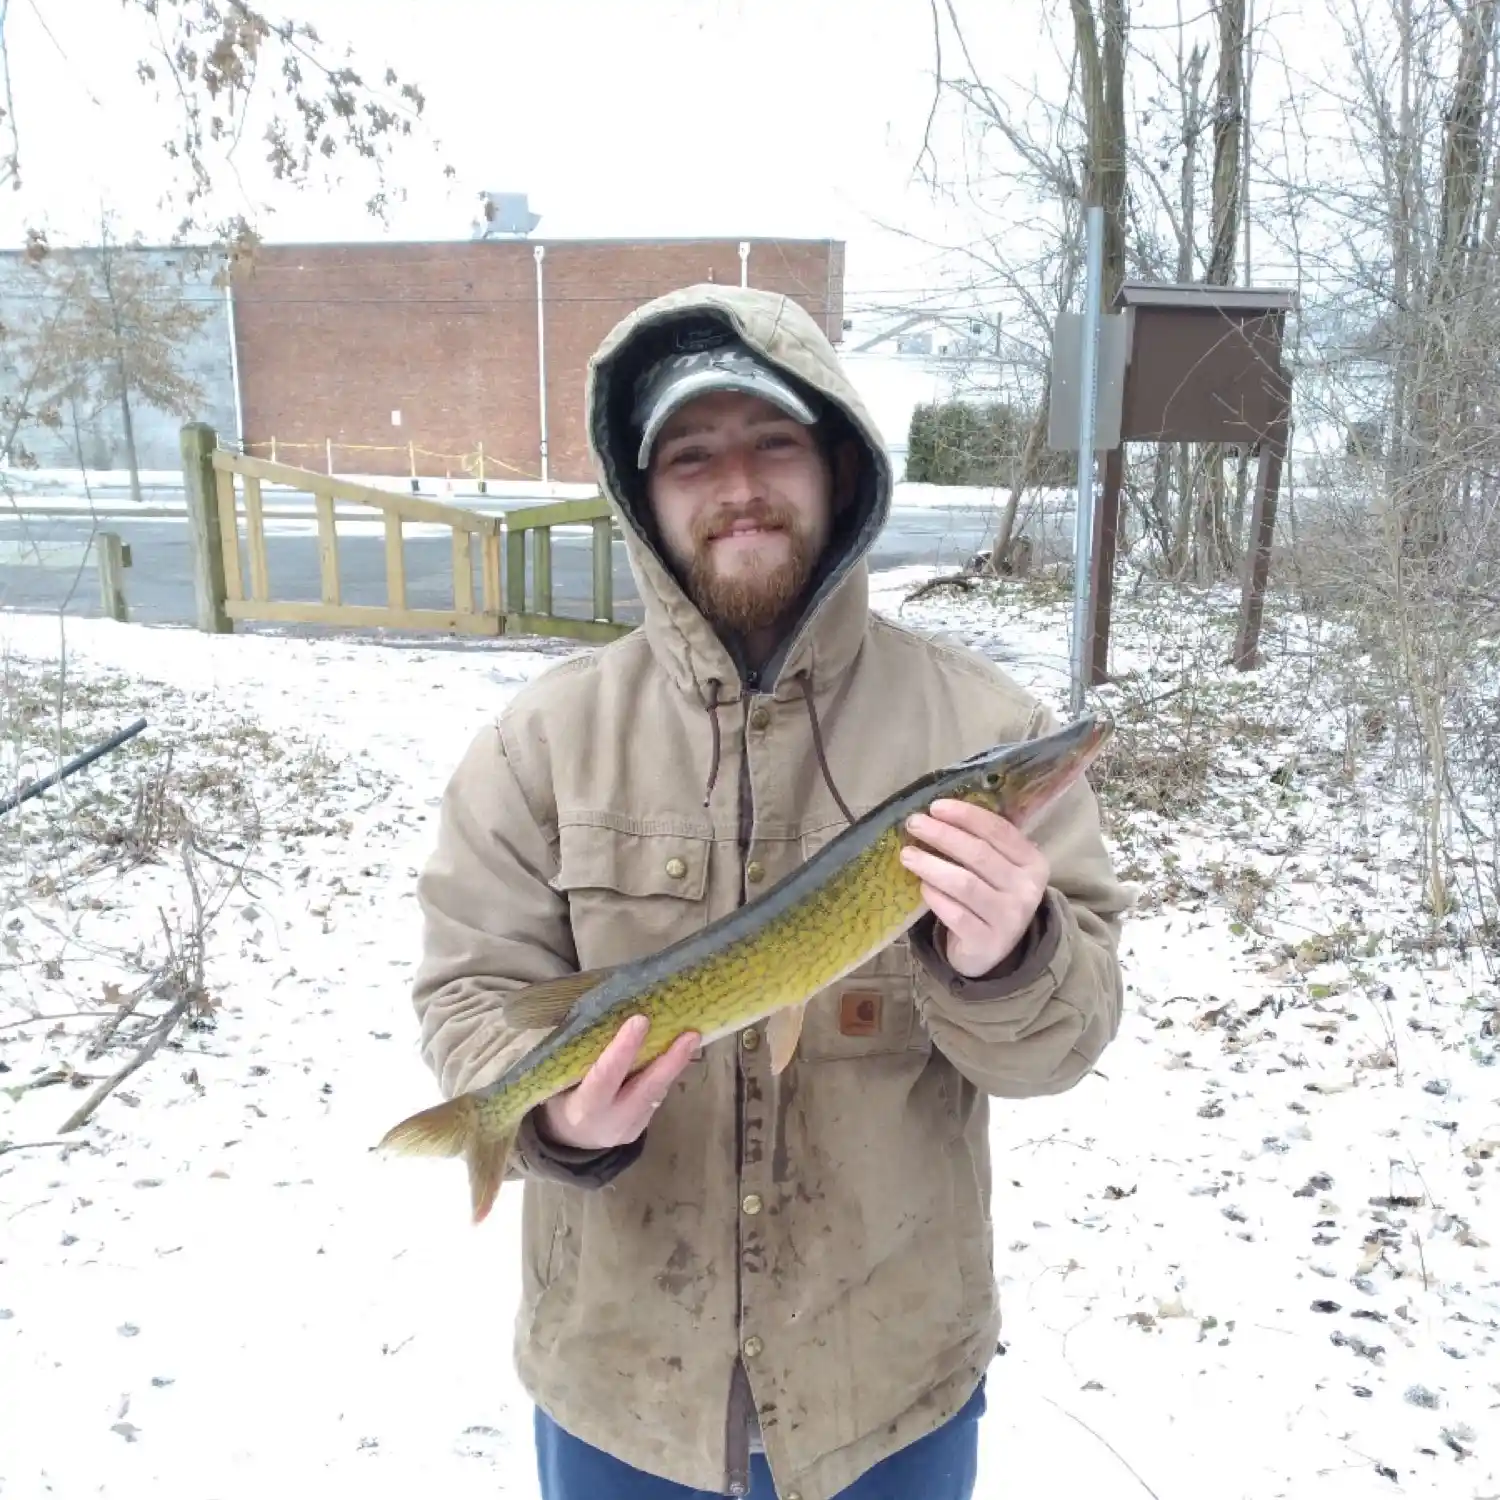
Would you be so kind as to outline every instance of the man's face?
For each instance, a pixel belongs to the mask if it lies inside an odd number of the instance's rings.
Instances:
[[[654,444],[647,479],[650,501],[663,542],[699,609],[713,622],[742,633],[770,628],[801,596],[829,539],[832,507],[830,469],[811,430],[760,397],[734,392],[714,392],[685,403],[664,425]]]

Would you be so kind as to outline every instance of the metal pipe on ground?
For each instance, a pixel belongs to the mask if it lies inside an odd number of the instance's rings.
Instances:
[[[81,753],[47,776],[27,783],[16,792],[0,801],[0,815],[9,812],[16,807],[62,781],[128,741],[147,727],[147,719],[141,718],[102,742]]]

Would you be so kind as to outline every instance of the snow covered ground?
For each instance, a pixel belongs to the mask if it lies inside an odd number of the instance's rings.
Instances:
[[[88,771],[0,820],[0,1497],[260,1500],[265,1494],[535,1498],[528,1406],[510,1371],[519,1194],[473,1231],[457,1164],[384,1159],[368,1149],[390,1123],[436,1095],[416,1052],[407,985],[419,935],[412,889],[444,780],[472,731],[559,649],[228,636],[68,620],[63,755],[145,715],[149,729]],[[1268,666],[1247,678],[1217,667],[1233,618],[1222,595],[1135,599],[1121,588],[1113,666],[1128,677],[1103,695],[1122,726],[1108,773],[1110,832],[1121,870],[1144,890],[1126,936],[1129,1012],[1099,1075],[1063,1097],[994,1106],[995,1211],[1007,1352],[992,1365],[979,1494],[1110,1500],[1428,1495],[1467,1500],[1500,1495],[1500,1021],[1493,952],[1423,946],[1410,817],[1383,779],[1379,746],[1349,745],[1340,679],[1313,675],[1313,627],[1273,620]],[[1066,709],[1066,597],[1045,585],[902,600],[926,570],[878,579],[879,607],[978,644]],[[58,620],[0,614],[0,787],[50,769],[56,746]],[[71,1134],[59,1127],[129,1055],[188,982],[186,1025]],[[156,985],[102,1056],[87,1055],[107,1016],[147,981]],[[191,883],[180,850],[184,815],[197,827]],[[198,929],[205,929],[201,998],[191,990]]]

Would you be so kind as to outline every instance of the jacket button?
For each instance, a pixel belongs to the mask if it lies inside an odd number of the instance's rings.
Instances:
[[[754,1028],[750,1028],[741,1033],[741,1044],[746,1051],[755,1051],[760,1044],[760,1032]]]
[[[746,879],[753,884],[758,884],[763,880],[765,873],[764,866],[758,861],[753,860],[746,866]]]
[[[743,1345],[743,1352],[746,1357],[753,1359],[759,1356],[763,1350],[763,1341],[757,1336],[753,1335],[746,1339]]]
[[[763,1205],[763,1201],[759,1194],[749,1193],[742,1201],[742,1208],[745,1214],[752,1216],[759,1214]]]
[[[755,730],[763,730],[768,724],[770,720],[769,710],[763,706],[756,706],[751,712],[749,719],[750,727]]]
[[[673,856],[666,861],[665,870],[668,876],[675,880],[684,878],[688,870],[685,861],[679,857]]]
[[[803,1500],[799,1491],[792,1490],[785,1493],[784,1500]]]

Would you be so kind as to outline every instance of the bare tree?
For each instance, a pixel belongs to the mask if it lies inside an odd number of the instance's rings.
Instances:
[[[1205,280],[1211,285],[1227,286],[1235,280],[1244,174],[1241,136],[1245,97],[1246,0],[1214,0],[1218,30],[1218,63],[1213,115],[1212,223]],[[1197,508],[1197,552],[1207,577],[1228,574],[1235,566],[1239,527],[1231,539],[1225,480],[1225,452],[1222,444],[1206,444],[1202,460],[1203,483]]]
[[[1132,149],[1131,168],[1148,190],[1145,202],[1163,217],[1172,234],[1169,242],[1154,231],[1152,219],[1142,207],[1132,213],[1131,228],[1143,272],[1186,284],[1196,278],[1199,177],[1202,138],[1209,119],[1209,102],[1204,98],[1203,81],[1208,49],[1203,39],[1194,39],[1190,48],[1179,2],[1173,74],[1148,53],[1141,60],[1143,68],[1156,74],[1157,86],[1148,99]],[[1182,575],[1190,534],[1190,510],[1185,501],[1174,509],[1172,501],[1174,457],[1177,495],[1187,497],[1191,492],[1193,470],[1191,444],[1157,443],[1154,450],[1149,485],[1141,505],[1144,522],[1160,556],[1173,576]]]
[[[56,250],[36,266],[43,301],[56,307],[44,315],[47,337],[37,344],[39,365],[52,405],[70,404],[87,422],[107,407],[118,411],[133,499],[141,499],[136,435],[136,408],[144,405],[185,420],[200,406],[203,393],[199,382],[185,371],[182,361],[191,341],[210,318],[211,307],[189,295],[180,264],[170,267],[138,243],[119,244],[111,215],[102,216],[97,246],[79,250]]]
[[[1101,306],[1111,308],[1126,276],[1125,219],[1126,212],[1128,144],[1125,113],[1125,68],[1128,22],[1128,0],[1097,0],[1097,14],[1092,0],[1070,0],[1081,73],[1083,108],[1088,143],[1084,195],[1087,204],[1104,208],[1103,272]]]
[[[933,190],[962,205],[972,226],[972,237],[959,244],[920,243],[947,254],[964,283],[964,295],[1001,310],[1004,342],[985,363],[985,380],[993,397],[997,384],[1014,407],[1032,414],[1023,441],[1018,445],[990,549],[989,564],[994,572],[1008,571],[1022,528],[1024,498],[1036,482],[1045,441],[1049,400],[1052,328],[1073,292],[1080,266],[1082,184],[1086,151],[1077,99],[1077,57],[1066,61],[1067,87],[1056,97],[1035,89],[997,88],[986,82],[971,53],[957,0],[931,0],[937,73],[933,107],[919,167]],[[952,155],[963,164],[956,173],[935,142],[945,102],[956,106],[961,142]],[[944,24],[953,44],[945,61]]]
[[[935,8],[940,96],[956,101],[986,153],[964,140],[965,172],[960,182],[942,178],[930,128],[924,158],[930,180],[969,202],[978,226],[974,240],[956,249],[959,262],[981,262],[990,284],[1007,300],[1006,326],[1025,328],[1036,353],[1031,381],[1040,398],[1035,435],[1037,453],[1045,437],[1052,333],[1058,311],[1074,298],[1081,271],[1080,228],[1085,203],[1105,209],[1103,303],[1110,308],[1127,274],[1179,280],[1234,280],[1249,151],[1242,124],[1248,93],[1247,0],[1223,0],[1205,15],[1179,19],[1175,28],[1152,27],[1141,46],[1131,38],[1131,0],[1069,0],[1065,87],[1045,97],[984,82],[964,37],[956,0],[943,0],[964,70],[945,57]],[[1207,449],[1159,444],[1148,460],[1127,465],[1120,546],[1129,551],[1132,513],[1170,576],[1217,578],[1234,565],[1237,546],[1222,483],[1210,498],[1205,476],[1214,469]],[[995,547],[997,565],[1017,523],[1018,496],[1013,489],[1002,512]],[[1050,255],[1017,255],[1016,220],[1025,221],[1027,246],[1046,245]],[[1214,41],[1220,58],[1212,85],[1206,72]]]
[[[1350,0],[1340,13],[1350,71],[1320,88],[1319,105],[1341,109],[1351,149],[1315,162],[1315,179],[1289,171],[1279,185],[1287,204],[1284,220],[1305,235],[1304,268],[1336,287],[1323,314],[1322,359],[1312,371],[1320,395],[1301,399],[1305,415],[1346,436],[1349,454],[1341,465],[1327,464],[1321,504],[1304,536],[1297,564],[1304,587],[1329,600],[1353,622],[1367,662],[1364,684],[1393,731],[1420,811],[1429,919],[1446,924],[1457,912],[1452,860],[1473,822],[1476,788],[1489,787],[1489,827],[1482,832],[1493,859],[1500,808],[1500,724],[1490,712],[1497,664],[1488,645],[1500,628],[1500,352],[1500,171],[1497,167],[1496,0],[1395,0],[1387,12]],[[1491,922],[1500,909],[1499,864],[1488,898]]]
[[[338,181],[334,174],[351,161],[368,169],[375,179],[365,205],[372,214],[384,216],[392,196],[385,169],[393,148],[412,137],[426,109],[422,89],[387,66],[372,78],[329,45],[310,24],[243,0],[120,0],[142,23],[140,53],[119,60],[149,89],[164,112],[163,150],[179,169],[173,197],[182,214],[178,234],[211,232],[226,245],[254,241],[253,227],[242,213],[214,220],[211,199],[216,184],[228,172],[247,132],[257,129],[274,179],[299,188]],[[12,58],[7,39],[8,0],[0,0],[0,127],[7,137],[0,145],[0,188],[18,188],[24,179],[24,122],[17,117],[10,80],[26,60]],[[72,0],[32,0],[32,7],[49,29],[71,17]]]

